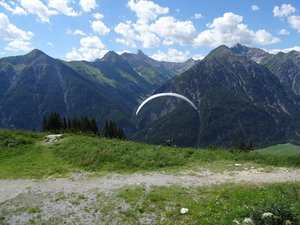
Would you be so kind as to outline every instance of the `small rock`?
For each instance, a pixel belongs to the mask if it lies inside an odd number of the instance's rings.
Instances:
[[[231,222],[238,225],[240,225],[239,221],[236,219],[235,219]]]
[[[253,219],[247,218],[245,218],[243,222],[243,224],[254,224],[252,220]]]
[[[242,164],[235,164],[235,166],[242,166]]]
[[[180,213],[182,214],[186,214],[188,211],[188,209],[186,208],[181,208]]]

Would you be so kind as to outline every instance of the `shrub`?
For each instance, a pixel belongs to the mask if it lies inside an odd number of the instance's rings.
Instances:
[[[267,203],[265,202],[252,209],[251,217],[254,223],[254,224],[263,225],[273,225],[292,224],[298,224],[296,217],[290,207],[289,204],[281,202]]]

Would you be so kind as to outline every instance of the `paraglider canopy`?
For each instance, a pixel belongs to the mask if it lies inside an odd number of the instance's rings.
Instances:
[[[172,96],[180,98],[186,101],[196,110],[198,110],[197,108],[189,99],[182,95],[175,93],[159,93],[161,94],[156,94],[152,96],[151,96],[141,103],[141,104],[138,108],[136,112],[136,116],[140,110],[146,103],[155,98],[165,96]]]

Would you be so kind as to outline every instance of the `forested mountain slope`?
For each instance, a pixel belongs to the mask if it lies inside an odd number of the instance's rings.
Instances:
[[[226,147],[231,147],[240,137],[247,142],[252,141],[256,146],[266,144],[298,140],[300,131],[299,126],[300,122],[299,103],[289,96],[277,77],[264,66],[257,63],[243,54],[237,54],[225,46],[221,46],[214,50],[202,61],[185,72],[165,83],[157,92],[173,92],[181,94],[187,97],[195,103],[200,111],[196,114],[193,108],[178,99],[173,98],[153,100],[137,115],[136,122],[141,130],[132,137],[136,140],[159,144],[163,143],[164,138],[174,138],[174,144],[181,146],[201,146],[214,145]]]
[[[0,59],[0,128],[7,128],[24,129],[29,130],[33,128],[40,130],[43,116],[47,116],[52,112],[58,112],[61,117],[71,118],[94,117],[101,129],[106,120],[115,121],[119,126],[123,128],[128,137],[135,133],[137,129],[131,121],[131,117],[135,108],[145,98],[166,81],[168,77],[161,78],[162,72],[145,63],[151,71],[151,75],[143,71],[138,72],[130,65],[133,61],[128,62],[121,56],[112,51],[107,53],[104,57],[93,62],[81,61],[75,61],[67,62],[52,58],[41,51],[36,49],[26,55],[13,57],[5,57]]]

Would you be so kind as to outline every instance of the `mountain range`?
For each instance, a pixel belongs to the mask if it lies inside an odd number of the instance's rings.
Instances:
[[[254,146],[259,146],[287,142],[298,142],[300,131],[300,63],[299,52],[279,53],[275,55],[270,54],[261,49],[248,47],[238,44],[232,47],[221,46],[213,50],[201,61],[196,61],[192,59],[182,63],[166,62],[159,62],[147,56],[141,51],[119,55],[112,51],[108,52],[104,57],[93,62],[81,61],[73,61],[69,62],[52,58],[41,51],[36,49],[25,55],[12,57],[5,57],[0,59],[0,128],[33,129],[41,129],[42,118],[54,111],[68,118],[94,117],[99,127],[103,127],[106,120],[113,120],[124,130],[127,137],[137,141],[154,144],[164,144],[165,139],[173,139],[173,144],[182,147],[204,147],[211,145],[226,147],[232,147],[237,140],[241,138],[247,142],[252,142]],[[146,104],[136,116],[135,111],[142,101],[153,94],[163,92],[172,92],[182,94],[191,100],[198,107],[197,111],[187,103],[176,97],[163,97],[155,99]]]
[[[231,148],[240,137],[247,142],[253,142],[255,146],[260,146],[285,142],[298,142],[300,133],[299,124],[300,120],[299,95],[296,88],[299,84],[297,77],[300,71],[298,66],[299,60],[294,56],[300,54],[296,52],[286,53],[279,53],[274,56],[260,49],[250,48],[238,44],[230,48],[223,46],[216,48],[200,62],[186,71],[164,83],[156,92],[173,92],[182,94],[194,102],[199,109],[197,113],[187,104],[177,99],[171,99],[163,101],[150,102],[136,121],[139,131],[132,136],[133,140],[158,144],[163,143],[164,139],[174,139],[174,144],[181,146],[205,146],[212,145]],[[294,66],[288,66],[289,70],[285,70],[287,61]]]
[[[95,118],[99,127],[104,126],[106,120],[115,121],[119,126],[123,128],[128,138],[137,131],[135,125],[131,120],[134,110],[144,98],[148,96],[165,82],[176,75],[181,71],[186,69],[197,61],[190,60],[186,63],[166,63],[156,61],[146,56],[140,51],[136,54],[123,53],[121,56],[112,51],[108,52],[104,57],[93,62],[81,61],[74,61],[68,62],[52,58],[39,50],[36,49],[25,55],[13,57],[5,57],[0,59],[0,128],[7,128],[24,129],[29,130],[33,128],[40,129],[43,116],[47,116],[52,112],[57,112],[62,116],[69,118],[79,118],[86,116]]]

